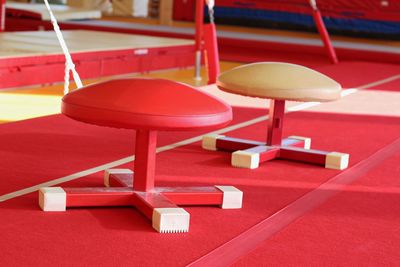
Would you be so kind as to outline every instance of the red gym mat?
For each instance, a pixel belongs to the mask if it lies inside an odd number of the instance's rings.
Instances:
[[[4,202],[1,206],[3,223],[0,227],[2,234],[1,249],[4,253],[0,261],[6,265],[21,263],[31,265],[57,263],[64,265],[113,265],[146,264],[151,266],[160,265],[183,265],[191,262],[226,242],[287,205],[340,172],[304,164],[277,160],[262,165],[259,169],[251,171],[229,167],[229,155],[221,152],[202,151],[199,142],[158,154],[157,162],[158,184],[168,185],[172,183],[185,185],[200,184],[232,184],[243,190],[245,195],[243,210],[222,210],[211,207],[194,207],[186,208],[191,215],[191,233],[179,235],[161,235],[153,231],[148,221],[133,209],[125,208],[71,209],[64,213],[43,213],[37,206],[37,192]],[[287,115],[285,134],[307,134],[314,139],[314,146],[323,149],[333,149],[351,153],[351,165],[372,154],[398,137],[400,119],[380,117],[379,120],[370,116],[358,116],[300,112]],[[230,133],[230,135],[243,137],[251,135],[262,141],[266,125],[265,121]],[[40,155],[41,160],[47,160],[47,167],[40,172],[52,176],[59,171],[53,167],[53,163],[60,161],[67,163],[69,159],[62,156]],[[101,186],[102,182],[100,173],[92,176],[66,183],[75,186]],[[87,139],[83,138],[78,146],[89,146],[94,154],[102,155],[103,147],[87,143]],[[3,177],[8,177],[16,169],[10,164],[3,172]],[[75,154],[76,161],[85,162],[88,155]],[[370,136],[365,134],[370,129],[379,129],[371,140]],[[58,143],[54,150],[62,149],[65,143]],[[334,138],[325,138],[332,135],[332,129],[336,129]]]
[[[255,251],[246,255],[237,262],[235,266],[254,266],[262,262],[266,262],[270,265],[301,266],[320,266],[321,263],[331,266],[397,266],[400,261],[400,255],[398,250],[400,242],[400,234],[399,230],[400,220],[400,193],[400,168],[398,164],[400,160],[400,152],[398,148],[396,153],[387,159],[377,167],[351,184],[346,186],[343,191],[310,213],[294,222],[280,233],[259,245]]]
[[[277,160],[263,164],[256,171],[229,167],[229,155],[222,152],[203,151],[198,142],[157,154],[157,185],[189,185],[222,184],[234,185],[244,191],[244,207],[240,210],[223,210],[212,207],[186,207],[191,216],[190,232],[186,234],[157,234],[146,219],[133,208],[121,208],[71,209],[63,213],[44,213],[38,207],[37,192],[1,202],[0,211],[2,216],[0,249],[2,253],[0,266],[25,266],[29,265],[120,266],[144,265],[149,266],[182,266],[192,262],[216,249],[342,172],[305,164]],[[397,201],[398,174],[397,158],[388,160],[382,167],[385,171],[374,170],[366,175],[369,182],[361,185],[354,196],[347,198],[348,191],[338,195],[327,203],[299,220],[265,243],[250,256],[255,258],[243,258],[239,265],[259,265],[265,262],[278,265],[303,265],[307,263],[318,265],[356,264],[350,258],[356,253],[357,264],[372,265],[395,265],[400,253],[389,247],[397,245],[386,239],[399,240],[398,231],[391,231],[398,220],[398,211],[393,206]],[[51,116],[38,119],[1,125],[1,165],[0,194],[7,193],[125,157],[132,154],[134,142],[134,132],[111,129],[78,123],[60,116]],[[313,147],[320,149],[351,153],[350,167],[367,158],[399,138],[400,128],[400,118],[391,117],[301,112],[288,114],[285,122],[284,135],[300,135],[313,137]],[[349,77],[339,64],[336,68],[327,66],[330,72],[337,73],[340,83],[358,86],[389,77],[390,73],[381,73],[378,66],[367,65],[364,77],[361,70],[354,71],[359,75]],[[265,135],[266,121],[227,133],[231,136],[248,137],[263,140]],[[102,173],[95,174],[63,184],[70,186],[102,186]],[[263,115],[265,111],[258,109],[235,108],[235,123],[251,119]],[[173,143],[201,133],[160,133],[159,146]],[[376,193],[369,187],[389,186],[389,192]],[[360,190],[368,191],[368,198]]]

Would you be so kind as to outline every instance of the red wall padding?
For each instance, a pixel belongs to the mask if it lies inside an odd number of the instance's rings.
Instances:
[[[195,0],[174,0],[173,15],[173,19],[176,20],[190,21],[194,21],[195,7]]]
[[[400,21],[400,0],[319,0],[317,3],[324,16],[329,16],[339,18],[352,18],[387,21]],[[309,3],[309,0],[290,0],[286,1],[278,0],[216,0],[216,6],[221,7],[256,9],[278,11],[291,12],[296,13],[311,14]],[[195,0],[174,0],[174,19],[179,20],[193,20],[193,13]]]

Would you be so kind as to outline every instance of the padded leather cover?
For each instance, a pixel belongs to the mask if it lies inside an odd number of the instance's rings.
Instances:
[[[187,85],[167,80],[157,79],[133,78],[135,79],[120,79],[103,82],[85,87],[71,92],[62,99],[62,113],[76,120],[98,125],[120,128],[125,128],[155,130],[189,130],[201,128],[214,128],[223,126],[232,120],[232,111],[230,106],[212,96]]]
[[[270,62],[261,62],[240,66],[221,74],[218,78],[217,85],[221,90],[237,94],[248,96],[264,98],[284,100],[289,100],[306,102],[310,101],[323,102],[332,101],[340,98],[341,86],[334,80],[314,70],[298,65],[288,63]]]

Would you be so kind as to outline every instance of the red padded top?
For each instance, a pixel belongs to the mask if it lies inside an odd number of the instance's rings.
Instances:
[[[62,104],[62,113],[76,120],[99,125],[120,128],[125,128],[155,130],[188,130],[202,128],[210,128],[221,127],[231,121],[232,117],[231,107],[212,96],[187,85],[167,80],[157,79],[135,78],[131,79],[120,79],[108,81],[88,86],[74,91],[63,97]]]

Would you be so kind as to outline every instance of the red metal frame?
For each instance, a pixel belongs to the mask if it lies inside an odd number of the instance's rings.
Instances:
[[[209,23],[204,25],[203,32],[204,30],[204,45],[205,57],[206,67],[208,74],[208,84],[212,84],[216,83],[217,78],[220,72],[219,56],[216,27],[214,23]]]
[[[246,152],[259,154],[259,163],[265,162],[275,159],[284,159],[304,162],[319,165],[325,165],[326,161],[326,156],[332,152],[313,150],[305,148],[304,149],[305,141],[294,138],[282,138],[283,120],[284,118],[285,100],[271,100],[270,111],[268,125],[267,139],[266,143],[242,139],[226,137],[221,137],[216,140],[216,149],[230,152],[234,152],[240,150]]]
[[[182,45],[182,46],[151,48],[144,48],[94,52],[72,53],[73,58],[77,69],[82,79],[94,78],[122,74],[127,73],[142,72],[172,68],[181,68],[193,66],[193,57],[194,49],[193,45]],[[31,85],[35,84],[59,82],[63,80],[65,62],[64,55],[35,56],[31,56],[12,58],[0,58],[0,88],[7,88]]]
[[[318,8],[314,9],[312,13],[314,21],[316,25],[322,41],[324,45],[324,47],[329,58],[333,64],[337,64],[338,60],[334,47],[333,47],[330,39],[329,34],[326,28],[321,14]]]
[[[204,7],[205,0],[198,0],[196,1],[195,18],[196,29],[195,34],[195,41],[196,51],[202,51],[203,47],[203,35]]]

